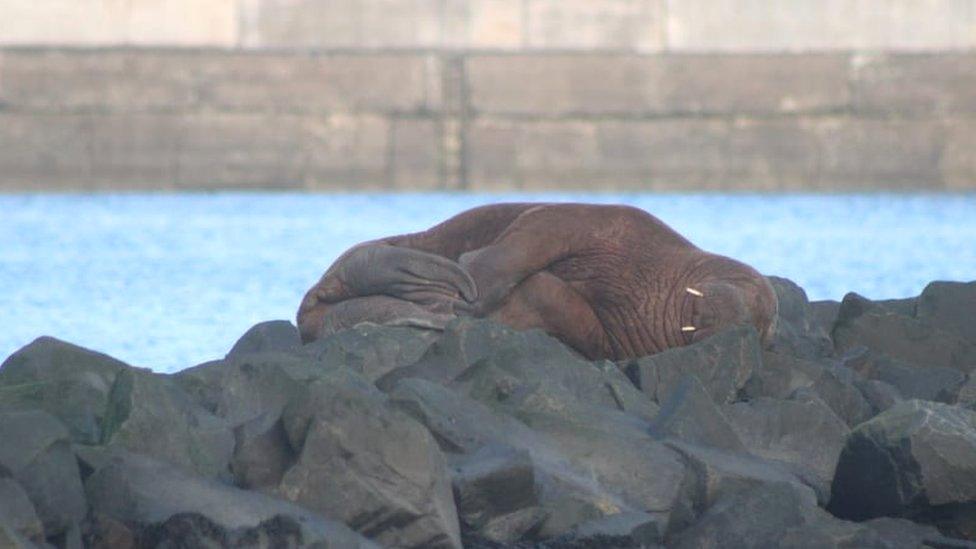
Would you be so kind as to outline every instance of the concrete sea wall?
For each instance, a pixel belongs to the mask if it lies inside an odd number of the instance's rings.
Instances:
[[[976,189],[976,0],[683,1],[647,0],[143,0],[8,0],[0,4],[0,190],[312,189],[725,189],[733,190]]]

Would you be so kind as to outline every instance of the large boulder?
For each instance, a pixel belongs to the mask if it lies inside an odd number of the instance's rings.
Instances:
[[[110,391],[118,372],[132,370],[130,366],[111,357],[49,337],[41,337],[11,355],[0,367],[0,410],[44,410],[58,418],[75,441],[96,445],[103,436],[102,425]]]
[[[381,325],[370,323],[363,323],[349,329],[341,331],[328,337],[306,345],[298,351],[300,355],[307,357],[327,367],[341,366],[352,369],[367,379],[374,382],[393,371],[417,362],[427,351],[439,332],[417,328]]]
[[[829,333],[824,327],[807,298],[806,292],[799,286],[788,279],[771,276],[768,278],[778,298],[778,310],[775,327],[770,345],[775,352],[810,358],[829,356],[833,351]]]
[[[925,401],[912,400],[901,402],[869,421],[857,427],[851,434],[841,455],[834,480],[830,510],[840,517],[858,520],[884,516],[907,516],[933,506],[968,503],[976,500],[976,412],[957,407]]]
[[[100,525],[115,523],[115,529],[131,528],[135,546],[200,547],[250,546],[273,547],[315,546],[349,549],[370,548],[374,545],[342,524],[322,518],[299,506],[258,493],[240,490],[215,481],[190,475],[170,465],[142,456],[123,451],[90,449],[78,457],[94,470],[84,483],[88,498]],[[113,539],[125,538],[124,530]],[[102,527],[100,534],[111,539]]]
[[[743,388],[752,375],[761,365],[761,351],[758,335],[752,326],[742,326],[728,329],[692,345],[670,349],[666,351],[629,362],[626,366],[628,374],[634,382],[649,398],[659,403],[672,393],[684,377],[689,374],[697,377],[713,400],[719,404],[731,403],[737,399],[739,390]]]
[[[228,353],[227,358],[245,354],[249,354],[261,352],[286,352],[298,349],[302,344],[297,327],[289,321],[283,320],[274,320],[260,323],[252,327],[239,339]]]
[[[665,545],[678,549],[707,547],[717,549],[809,548],[890,549],[874,531],[867,527],[835,519],[786,484],[773,484],[758,485],[724,495],[709,506],[700,519],[690,527],[670,537]]]
[[[45,537],[50,538],[67,535],[72,530],[76,532],[88,509],[81,483],[80,472],[71,450],[69,435],[65,427],[52,416],[42,411],[24,411],[20,412],[0,412],[0,471],[7,471],[28,496],[42,523]]]
[[[13,478],[0,476],[0,525],[4,526],[26,541],[40,544],[45,541],[43,525],[28,495],[20,485]],[[1,542],[0,546],[4,546]]]
[[[446,461],[434,439],[422,425],[388,404],[386,397],[365,379],[348,370],[337,371],[309,385],[305,393],[285,408],[282,418],[289,442],[298,452],[297,462],[284,475],[278,491],[284,497],[332,519],[339,520],[381,544],[411,547],[460,547],[460,534]]]
[[[684,377],[662,404],[661,410],[650,425],[651,433],[659,439],[671,437],[702,445],[715,447],[736,452],[745,452],[746,448],[722,411],[706,391],[697,377],[689,374]]]
[[[974,311],[976,311],[976,281],[966,283],[956,282],[937,281],[928,284],[918,298],[915,314],[918,319],[925,321],[941,329],[953,332],[971,344],[976,344],[976,324],[973,320]]]
[[[735,403],[725,408],[725,413],[739,437],[750,453],[763,458],[794,464],[807,468],[815,473],[820,484],[829,490],[840,455],[849,433],[849,427],[828,406],[817,398],[804,401],[759,398],[750,401]]]
[[[102,444],[144,454],[173,464],[193,473],[211,477],[225,477],[228,473],[228,466],[234,447],[234,438],[229,423],[197,405],[170,377],[128,369],[118,374],[111,390],[102,430]]]
[[[899,394],[906,399],[916,399],[950,403],[956,402],[961,389],[967,379],[968,375],[954,368],[942,367],[929,367],[921,368],[870,350],[865,347],[856,347],[847,351],[843,358],[844,364],[854,369],[866,378],[883,382],[897,389]]]
[[[922,368],[939,367],[952,368],[966,373],[976,369],[976,342],[966,340],[954,331],[943,329],[924,317],[918,318],[898,313],[870,301],[856,294],[849,294],[844,298],[833,333],[833,338],[837,352],[843,353],[857,346],[864,346],[874,351]]]

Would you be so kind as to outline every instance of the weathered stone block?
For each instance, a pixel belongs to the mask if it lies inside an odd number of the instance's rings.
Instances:
[[[531,48],[574,49],[620,49],[644,51],[659,51],[665,47],[665,3],[659,0],[610,0],[599,2],[588,0],[525,0],[526,17],[525,44]]]
[[[838,110],[849,105],[847,56],[838,54],[775,55],[679,55],[641,56],[614,54],[592,55],[536,55],[511,56],[474,56],[466,60],[472,106],[477,112],[550,116],[580,114],[624,114],[628,115],[698,113],[786,113]]]
[[[4,23],[0,28],[0,45],[117,45],[121,44],[144,45],[232,47],[237,43],[238,21],[238,0],[215,0],[202,3],[191,0],[120,2],[104,0],[52,0],[41,2],[26,0],[7,0],[2,7],[2,18]]]
[[[443,34],[442,46],[449,48],[469,48],[473,49],[490,48],[499,48],[510,49],[517,48],[523,43],[523,0],[447,0],[444,7]]]
[[[800,0],[788,3],[742,2],[731,0],[692,0],[669,3],[667,36],[669,49],[680,51],[795,51],[856,49],[865,50],[939,50],[968,48],[976,44],[976,36],[971,32],[976,18],[971,2],[954,0],[938,0],[923,2],[908,0],[889,0],[882,8],[875,2],[860,0]]]
[[[860,111],[872,113],[913,113],[947,115],[976,113],[976,53],[951,53],[943,52],[936,54],[891,54],[854,56],[852,64],[852,84],[855,90],[856,108]]]
[[[439,44],[442,33],[442,2],[435,0],[336,0],[325,2],[314,0],[252,0],[243,6],[241,44],[251,48],[386,48],[393,47],[416,48],[434,47]]]

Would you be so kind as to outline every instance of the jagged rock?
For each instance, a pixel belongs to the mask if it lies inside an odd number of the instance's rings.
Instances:
[[[857,346],[862,346],[918,367],[943,367],[968,372],[976,368],[976,342],[967,342],[954,332],[940,329],[934,324],[924,318],[916,318],[896,313],[855,294],[848,294],[844,299],[833,334],[836,351],[843,353]]]
[[[922,547],[929,547],[943,549],[953,549],[976,548],[976,543],[945,537],[934,527],[915,523],[905,519],[885,517],[864,521],[862,525],[869,528],[877,533],[890,549],[916,549]]]
[[[663,402],[661,410],[658,415],[651,423],[651,433],[660,438],[671,437],[702,445],[715,447],[736,452],[746,452],[745,447],[725,416],[706,391],[696,376],[686,375]]]
[[[841,455],[833,485],[833,495],[830,505],[831,511],[838,516],[858,520],[884,516],[904,515],[923,507],[968,502],[976,499],[976,412],[932,402],[912,400],[902,402],[855,429],[851,434]]]
[[[439,547],[460,547],[458,522],[445,460],[433,438],[422,425],[387,404],[385,396],[363,378],[348,370],[338,370],[328,376],[312,383],[304,394],[285,408],[282,417],[290,445],[300,451],[298,461],[285,475],[279,488],[280,494],[317,512],[342,522],[385,545]]]
[[[225,476],[234,446],[234,440],[230,425],[193,402],[171,378],[129,369],[118,374],[110,392],[108,406],[103,423],[102,444],[123,448],[165,461],[197,474],[210,477]]]
[[[168,546],[184,547],[229,546],[238,541],[265,542],[240,545],[262,547],[312,545],[319,543],[326,547],[357,548],[375,547],[371,543],[341,524],[324,519],[298,506],[259,493],[240,490],[212,480],[191,476],[179,469],[153,459],[119,450],[107,450],[96,470],[86,480],[85,487],[94,514],[110,518],[119,523],[136,528],[137,546]]]
[[[919,297],[917,303],[915,316],[944,330],[952,331],[967,341],[976,344],[976,322],[972,319],[976,309],[976,281],[966,283],[938,281],[928,284]]]
[[[824,368],[821,374],[811,386],[798,389],[790,396],[792,400],[806,401],[812,398],[821,400],[850,427],[854,427],[874,416],[874,409],[857,387],[859,379],[849,368],[836,365],[832,365]]]
[[[44,541],[44,531],[43,526],[28,495],[20,485],[13,479],[0,476],[0,525],[4,525],[29,542],[40,543]]]
[[[45,538],[69,535],[86,514],[87,506],[81,484],[79,469],[71,450],[68,432],[53,416],[41,411],[23,411],[19,412],[0,412],[0,470],[5,469],[26,493],[43,525]]]
[[[658,523],[652,515],[642,512],[623,512],[587,522],[576,527],[570,532],[543,545],[547,549],[565,549],[608,548],[639,549],[660,547],[662,533],[658,531]]]
[[[390,372],[415,363],[425,354],[440,332],[410,327],[386,326],[369,323],[363,323],[320,340],[306,345],[300,349],[300,354],[312,358],[317,362],[326,366],[341,366],[352,369],[373,383]]]
[[[208,411],[226,420],[229,425],[236,426],[263,415],[278,416],[285,405],[303,393],[308,384],[326,375],[337,367],[327,368],[305,357],[279,352],[242,354],[227,359],[206,363],[180,372],[173,377],[177,384],[201,406]]]
[[[453,467],[453,490],[459,516],[464,528],[473,530],[486,539],[496,542],[507,543],[516,541],[535,528],[548,516],[540,506],[535,483],[535,468],[528,451],[499,446],[487,446],[475,454],[456,461]]]
[[[876,353],[865,347],[859,346],[848,350],[842,359],[843,363],[858,372],[866,378],[884,382],[896,388],[901,396],[907,399],[919,399],[950,403],[954,403],[962,386],[967,378],[966,374],[956,369],[943,367],[920,367]]]
[[[110,389],[118,372],[133,368],[115,359],[50,337],[41,337],[11,355],[0,367],[0,410],[44,410],[58,418],[76,441],[91,444],[97,443],[102,437],[101,427]]]
[[[775,328],[770,348],[776,352],[802,357],[822,357],[830,355],[833,350],[830,338],[812,308],[803,289],[788,279],[770,276],[769,280],[778,298],[778,311]]]
[[[7,549],[35,549],[37,545],[17,532],[14,528],[0,521],[0,547]]]
[[[278,486],[285,473],[294,463],[297,457],[289,442],[283,423],[278,415],[264,414],[234,429],[235,446],[230,468],[234,478],[234,483],[241,488],[271,490]]]
[[[810,360],[769,352],[763,352],[760,367],[755,370],[752,375],[739,393],[740,398],[748,399],[766,397],[781,399],[786,399],[798,389],[812,386],[821,376],[825,368],[822,364]]]
[[[870,405],[872,409],[872,417],[888,409],[904,399],[898,389],[891,385],[882,381],[876,380],[856,380],[855,385]]]
[[[668,539],[667,546],[678,549],[707,547],[716,549],[781,548],[812,548],[886,549],[887,547],[877,534],[866,527],[837,520],[821,510],[787,484],[767,483],[724,494],[711,505],[694,525]]]
[[[685,375],[690,374],[698,378],[716,403],[725,404],[736,400],[738,391],[743,388],[754,371],[760,368],[761,352],[758,336],[754,328],[749,326],[731,328],[692,345],[670,349],[661,353],[641,358],[631,362],[626,366],[628,374],[637,386],[654,401],[660,402],[670,394]]]
[[[230,358],[240,355],[264,352],[285,352],[297,350],[302,344],[297,327],[289,321],[283,320],[275,320],[260,323],[252,327],[239,339],[225,357]]]
[[[840,302],[831,300],[810,301],[810,313],[813,320],[824,332],[829,338],[840,309]]]
[[[382,390],[391,390],[401,378],[416,377],[443,384],[454,382],[466,386],[465,393],[478,392],[471,385],[481,384],[487,390],[506,392],[543,386],[549,391],[567,398],[632,413],[649,419],[657,413],[657,407],[648,401],[613,363],[605,361],[592,363],[583,359],[559,341],[538,330],[517,331],[490,321],[463,318],[448,325],[443,335],[416,364],[392,372],[376,383]]]
[[[137,541],[137,534],[129,526],[114,518],[94,512],[87,523],[87,529],[84,535],[84,544],[86,548],[93,549],[135,549]]]
[[[969,374],[967,381],[960,389],[957,398],[957,403],[961,406],[976,410],[976,374]]]
[[[804,401],[759,398],[746,402],[735,403],[725,408],[726,415],[748,451],[759,457],[799,465],[813,471],[818,477],[818,485],[824,486],[828,492],[839,457],[849,433],[848,427],[828,406],[817,398]]]

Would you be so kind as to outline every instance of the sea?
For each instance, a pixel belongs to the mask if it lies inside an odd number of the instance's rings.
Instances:
[[[301,297],[338,255],[351,246],[364,240],[425,229],[466,209],[483,204],[516,201],[563,201],[629,204],[651,212],[704,249],[742,260],[766,274],[787,277],[803,287],[811,300],[840,300],[849,291],[875,299],[915,296],[932,280],[976,280],[976,194],[571,194],[359,194],[179,193],[169,194],[0,194],[0,361],[41,335],[53,336],[159,372],[173,372],[223,356],[252,324],[271,319],[293,319]]]

